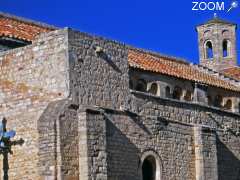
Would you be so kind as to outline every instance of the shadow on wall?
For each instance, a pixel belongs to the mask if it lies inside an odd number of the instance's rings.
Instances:
[[[217,149],[218,167],[218,179],[221,180],[240,180],[240,159],[237,158],[228,148],[218,137],[217,139]]]
[[[106,120],[107,130],[107,146],[108,160],[107,158],[108,166],[108,178],[112,179],[113,180],[139,180],[141,179],[140,174],[141,162],[139,157],[140,153],[138,149],[118,128],[108,119]]]
[[[104,52],[101,52],[97,53],[99,57],[103,59],[105,61],[117,72],[122,74],[122,72],[119,68],[113,61],[109,55],[108,57],[108,54]]]

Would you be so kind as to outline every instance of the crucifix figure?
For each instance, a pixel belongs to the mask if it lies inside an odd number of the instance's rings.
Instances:
[[[11,154],[13,153],[11,149],[13,145],[14,146],[17,145],[21,145],[25,142],[24,141],[22,138],[18,140],[14,141],[11,141],[11,137],[12,138],[16,135],[16,131],[12,130],[7,131],[6,126],[7,122],[6,118],[3,118],[2,122],[0,122],[0,154],[4,155],[3,156],[3,180],[8,180],[8,173],[9,167],[8,160],[8,156],[9,152]]]

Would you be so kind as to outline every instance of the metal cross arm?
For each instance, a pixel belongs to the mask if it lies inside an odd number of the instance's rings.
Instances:
[[[24,141],[22,138],[18,140],[12,141],[11,138],[15,137],[16,133],[16,131],[12,130],[7,131],[6,126],[7,122],[6,118],[3,118],[2,122],[0,122],[0,154],[4,155],[3,156],[3,170],[4,174],[3,176],[3,180],[8,180],[8,171],[9,167],[8,160],[8,153],[12,154],[13,153],[11,149],[13,145],[14,146],[17,145],[21,145],[25,142]]]

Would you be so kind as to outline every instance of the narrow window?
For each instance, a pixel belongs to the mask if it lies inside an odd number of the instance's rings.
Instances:
[[[148,158],[147,156],[143,162],[142,167],[142,174],[143,180],[156,180],[156,161],[154,157],[152,156],[148,156]]]
[[[165,89],[165,96],[168,98],[172,97],[171,96],[170,91],[170,87],[168,85]]]
[[[182,89],[180,87],[176,86],[173,91],[173,99],[178,99],[179,101],[182,95]]]
[[[187,91],[184,97],[184,100],[189,101],[193,100],[192,99],[192,95],[191,91]]]
[[[230,42],[228,40],[224,40],[222,45],[223,47],[223,57],[227,57],[230,56]]]
[[[142,79],[141,79],[137,81],[137,84],[135,89],[138,91],[146,92],[147,86],[146,82]]]
[[[214,106],[217,107],[222,107],[222,103],[223,99],[222,97],[223,96],[217,95],[214,100]]]
[[[149,91],[151,94],[157,95],[158,87],[159,86],[155,83],[152,83],[150,88]]]
[[[213,57],[213,47],[211,41],[207,41],[206,45],[204,46],[206,46],[205,49],[206,52],[205,52],[207,60],[208,59],[212,59]]]
[[[207,96],[208,101],[208,105],[210,106],[214,105],[213,104],[211,96]]]
[[[224,106],[226,109],[231,110],[232,108],[232,102],[229,98],[229,100],[227,100]]]

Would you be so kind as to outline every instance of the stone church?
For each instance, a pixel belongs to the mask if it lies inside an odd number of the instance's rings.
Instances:
[[[237,25],[216,17],[196,27],[198,35],[199,53],[199,64],[193,64],[181,59],[137,48],[111,40],[87,34],[68,28],[60,28],[7,14],[0,13],[0,117],[7,119],[7,128],[16,130],[17,134],[14,139],[22,138],[24,142],[22,146],[18,145],[12,147],[13,154],[8,154],[8,180],[240,180],[240,69],[237,64],[236,31]],[[4,173],[3,156],[0,154],[0,178]]]

